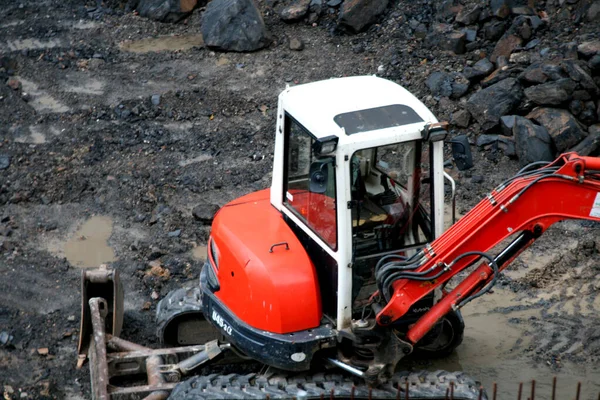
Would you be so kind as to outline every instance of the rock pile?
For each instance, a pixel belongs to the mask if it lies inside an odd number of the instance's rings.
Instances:
[[[445,99],[458,101],[462,108],[452,114],[451,123],[458,128],[471,127],[474,133],[482,133],[475,142],[482,148],[500,149],[509,157],[518,157],[521,164],[543,160],[553,160],[557,154],[577,150],[581,155],[597,154],[600,149],[600,100],[600,38],[596,35],[580,36],[578,42],[565,43],[557,52],[548,47],[539,49],[541,41],[537,36],[545,33],[551,21],[545,11],[536,9],[535,1],[503,0],[491,0],[488,4],[477,2],[470,5],[448,0],[441,2],[435,10],[437,20],[429,29],[424,42],[431,48],[441,48],[456,54],[471,52],[479,55],[480,60],[468,63],[460,72],[433,71],[425,82],[431,94],[443,105]],[[598,21],[599,15],[595,10],[600,3],[581,0],[571,19],[586,21]],[[492,52],[485,52],[486,45]]]

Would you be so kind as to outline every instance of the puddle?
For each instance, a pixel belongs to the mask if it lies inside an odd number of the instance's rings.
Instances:
[[[63,90],[66,92],[81,94],[96,95],[101,95],[104,93],[104,89],[105,83],[101,81],[93,79],[87,79],[83,84],[75,86],[66,86]]]
[[[19,77],[15,77],[22,83],[23,92],[29,93],[31,97],[29,104],[37,111],[41,113],[60,113],[70,111],[69,107],[63,104],[58,100],[53,97],[47,92],[39,88],[39,87],[35,82]]]
[[[155,38],[149,38],[133,41],[125,41],[120,43],[119,46],[122,50],[137,53],[143,53],[165,51],[187,50],[196,47],[200,47],[204,45],[203,39],[201,34],[195,34],[193,35],[171,36],[163,36]]]
[[[113,231],[113,222],[111,218],[103,216],[94,216],[85,222],[73,236],[65,243],[64,250],[65,256],[72,265],[82,268],[98,267],[100,264],[115,261],[116,259],[114,251],[107,243],[107,242]]]

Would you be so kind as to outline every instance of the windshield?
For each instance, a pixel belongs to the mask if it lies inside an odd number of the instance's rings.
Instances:
[[[353,244],[355,257],[370,256],[425,244],[430,239],[431,231],[429,218],[430,208],[430,184],[422,182],[424,175],[428,175],[428,168],[422,164],[422,148],[420,140],[361,150],[354,153],[351,160],[352,208]]]

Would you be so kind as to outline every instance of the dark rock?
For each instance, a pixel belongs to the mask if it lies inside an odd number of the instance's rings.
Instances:
[[[513,132],[515,139],[516,152],[521,166],[524,166],[533,162],[542,161],[550,161],[554,160],[554,153],[552,145],[552,139],[547,131],[544,127],[535,124],[523,117],[516,117]]]
[[[508,78],[512,76],[511,69],[504,67],[495,70],[494,72],[481,81],[481,86],[485,88]]]
[[[468,91],[470,83],[468,79],[462,74],[458,73],[452,73],[453,80],[452,85],[452,93],[451,97],[457,99],[463,96]]]
[[[9,346],[14,338],[14,336],[10,335],[7,331],[3,331],[1,332],[0,333],[0,345],[3,346]]]
[[[483,58],[475,63],[472,67],[467,67],[463,70],[463,74],[467,79],[472,80],[476,80],[486,76],[494,70],[494,66],[487,58]]]
[[[501,38],[497,43],[490,58],[491,62],[496,62],[497,58],[501,56],[508,58],[513,51],[522,44],[523,40],[517,35],[510,34]]]
[[[500,150],[507,156],[511,158],[517,157],[516,146],[514,137],[510,137],[499,135],[497,145]],[[512,131],[511,134],[512,136]]]
[[[194,9],[198,6],[198,0],[140,0],[136,8],[140,16],[163,22],[176,22],[190,15]],[[207,3],[201,0],[201,1],[201,6]]]
[[[461,32],[465,34],[465,38],[467,42],[473,42],[477,40],[477,30],[473,29],[469,29],[466,28],[461,30]]]
[[[268,36],[263,19],[253,0],[212,0],[206,8],[202,17],[202,24],[201,29],[204,41],[207,46],[213,48],[226,51],[234,51],[238,52],[253,51],[263,48],[269,43]]]
[[[548,76],[550,80],[559,80],[567,77],[566,73],[560,65],[548,63],[549,64],[543,64],[542,67],[543,72]]]
[[[516,6],[511,8],[511,13],[517,15],[535,15],[535,10],[532,8],[528,6]]]
[[[482,134],[477,137],[476,144],[479,147],[483,147],[496,143],[498,140],[498,135],[496,135]]]
[[[577,85],[569,79],[562,79],[562,80],[546,83],[529,87],[524,92],[526,98],[539,105],[558,105],[568,101],[571,99],[571,95]]]
[[[545,83],[549,78],[544,72],[542,68],[542,64],[536,63],[531,65],[520,74],[518,78],[522,81],[526,83],[533,84],[538,84]]]
[[[591,41],[587,41],[580,44],[577,48],[578,51],[583,57],[588,58],[592,57],[597,54],[600,54],[600,40],[593,40]]]
[[[151,96],[151,103],[156,106],[158,106],[159,105],[161,100],[161,96],[158,94],[156,94]]]
[[[529,41],[524,48],[526,49],[524,50],[530,50],[537,46],[542,41],[539,39],[534,39],[530,41]]]
[[[426,81],[426,85],[434,96],[438,96],[449,97],[452,93],[452,84],[453,80],[450,75],[442,72],[436,71],[429,75]]]
[[[289,47],[290,49],[296,51],[300,51],[304,49],[304,44],[302,40],[298,38],[292,38],[291,40],[290,38]]]
[[[451,123],[456,126],[460,128],[464,128],[468,127],[470,120],[470,113],[466,110],[462,109],[458,111],[453,113],[451,117]]]
[[[500,126],[502,131],[504,135],[508,136],[512,136],[513,129],[516,117],[518,117],[514,115],[505,115],[500,118]]]
[[[501,55],[497,57],[496,64],[497,69],[504,69],[504,68],[509,66],[509,58],[505,56]]]
[[[279,14],[281,19],[285,21],[295,21],[300,19],[304,17],[308,12],[311,0],[296,0],[282,9]]]
[[[491,11],[494,16],[501,18],[505,18],[509,16],[511,12],[511,0],[491,0],[490,5]]]
[[[583,140],[586,136],[585,132],[574,117],[567,110],[552,108],[538,107],[526,116],[529,119],[534,120],[545,128],[552,138],[557,152],[561,153]]]
[[[466,34],[463,32],[453,31],[446,34],[440,41],[440,48],[444,50],[452,51],[456,54],[464,54],[466,51]]]
[[[589,133],[587,137],[582,141],[578,144],[569,150],[569,152],[575,152],[581,156],[598,155],[600,148],[600,124],[596,124],[589,127],[588,131]]]
[[[461,9],[456,16],[455,21],[464,25],[471,25],[477,22],[481,13],[482,7],[478,4],[471,7],[465,7]]]
[[[438,2],[437,1],[436,10],[436,16],[438,20],[445,21],[451,21],[464,9],[463,5],[459,3],[455,0],[443,0]]]
[[[515,78],[508,78],[477,92],[470,97],[467,103],[468,109],[473,117],[478,121],[482,129],[486,131],[498,125],[500,117],[509,113],[520,103],[522,96],[521,87]]]
[[[591,96],[587,91],[583,90],[574,90],[572,96],[574,100],[579,100],[586,101],[591,99]]]
[[[340,5],[343,1],[344,0],[329,0],[327,3],[328,6],[331,7],[336,7]]]
[[[584,104],[583,111],[579,114],[578,119],[586,125],[591,125],[598,121],[598,116],[596,112],[596,108],[593,101],[589,101]]]
[[[565,71],[566,71],[570,78],[579,83],[581,87],[593,94],[600,93],[600,90],[591,77],[578,63],[571,60],[564,60],[561,65]]]
[[[504,33],[506,29],[506,23],[503,21],[492,21],[494,22],[487,23],[484,27],[485,37],[487,40],[494,41],[498,40]]]
[[[471,179],[471,182],[475,184],[479,184],[484,182],[484,177],[481,175],[473,175]]]
[[[591,4],[586,14],[586,20],[589,22],[600,21],[600,3],[599,1],[595,1],[595,2]]]
[[[9,155],[4,154],[0,154],[0,170],[2,170],[7,169],[10,165],[11,160]]]
[[[589,62],[590,68],[594,71],[600,71],[600,54],[597,54],[591,58]]]
[[[386,9],[388,4],[388,0],[345,0],[340,9],[339,22],[340,26],[346,27],[355,32],[359,32],[376,22]]]
[[[578,116],[583,110],[583,101],[574,99],[569,104],[569,110],[573,115]]]
[[[215,214],[216,214],[220,207],[216,205],[212,204],[200,204],[195,207],[192,211],[192,215],[196,220],[206,224],[211,224]]]

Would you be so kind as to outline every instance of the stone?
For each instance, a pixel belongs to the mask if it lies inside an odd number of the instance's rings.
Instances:
[[[383,13],[387,7],[389,0],[347,0],[341,5],[339,16],[339,25],[348,29],[354,32],[359,32],[376,22]]]
[[[466,128],[469,126],[470,118],[471,118],[470,113],[466,110],[462,109],[458,111],[453,113],[451,117],[451,123],[455,126],[459,127],[460,128]]]
[[[518,77],[518,79],[526,83],[533,84],[538,84],[545,83],[549,78],[544,72],[542,68],[542,64],[538,63],[534,63],[524,70]]]
[[[543,107],[537,107],[525,117],[533,120],[544,127],[551,136],[556,149],[558,153],[562,153],[575,145],[584,139],[586,134],[573,115],[567,111],[562,109]]]
[[[497,145],[500,150],[508,157],[513,158],[517,157],[516,146],[515,140],[513,137],[509,137],[501,135],[499,135]],[[512,136],[512,131],[511,134]]]
[[[304,49],[304,44],[302,40],[298,38],[292,38],[291,40],[290,38],[289,47],[290,49],[296,51],[300,51]]]
[[[590,75],[576,62],[572,60],[565,60],[560,64],[567,73],[571,79],[579,83],[582,88],[593,94],[600,93],[599,89]]]
[[[600,71],[600,54],[597,54],[593,56],[589,61],[590,68],[598,74],[598,71]]]
[[[174,238],[182,236],[181,235],[181,229],[178,229],[167,233],[167,236],[170,237]]]
[[[477,30],[464,28],[460,31],[465,34],[465,38],[467,42],[473,42],[477,40]]]
[[[589,126],[588,131],[589,133],[584,140],[569,150],[569,152],[575,152],[581,156],[598,155],[600,148],[600,124]]]
[[[498,140],[498,135],[482,134],[477,137],[476,144],[479,147],[483,147],[488,146],[497,142]]]
[[[490,5],[491,11],[493,16],[500,18],[505,18],[509,16],[511,12],[511,0],[491,0]]]
[[[506,23],[503,21],[491,21],[493,22],[485,23],[484,28],[485,38],[491,41],[495,41],[502,37],[502,36],[506,30]]]
[[[522,98],[521,86],[515,78],[507,78],[475,93],[467,100],[468,109],[473,117],[477,120],[484,131],[487,131],[497,126],[501,116],[509,114],[514,108],[518,106]]]
[[[295,21],[300,19],[304,17],[308,12],[309,8],[311,4],[311,0],[296,0],[282,9],[279,14],[280,18],[285,21]]]
[[[464,54],[466,51],[466,33],[457,31],[453,31],[444,35],[440,40],[440,49],[445,50],[451,51],[456,54]]]
[[[578,117],[579,121],[580,121],[586,125],[590,125],[598,121],[598,116],[596,112],[596,108],[593,101],[589,101],[585,103],[582,111]]]
[[[1,332],[0,333],[0,345],[5,346],[9,345],[14,338],[12,335],[10,335],[7,331],[3,331]]]
[[[136,8],[140,16],[158,21],[167,22],[176,22],[190,15],[194,9],[198,6],[198,0],[140,0]],[[207,1],[202,1],[201,6],[205,5]]]
[[[506,136],[512,136],[513,129],[515,121],[517,116],[515,115],[505,115],[500,118],[500,127],[502,131],[502,133]]]
[[[600,54],[600,40],[594,40],[590,41],[587,41],[580,44],[577,48],[578,53],[582,55],[584,58],[588,58],[592,57],[597,54]]]
[[[446,21],[451,22],[462,10],[464,6],[455,0],[443,0],[435,3],[436,5],[436,9],[435,14],[438,20],[442,21]]]
[[[328,6],[331,7],[336,7],[340,5],[343,1],[344,0],[329,0],[327,3]]]
[[[480,184],[484,182],[484,177],[481,175],[473,175],[471,179],[471,182],[475,184]]]
[[[205,44],[211,48],[225,51],[246,52],[259,50],[269,44],[268,34],[262,17],[253,0],[212,0],[206,8],[202,17],[202,23],[201,30]]]
[[[456,16],[455,21],[464,25],[471,25],[476,23],[479,19],[481,13],[482,7],[478,4],[472,7],[466,7],[462,8]]]
[[[591,4],[586,14],[586,20],[589,22],[600,21],[600,1],[595,1],[595,2]]]
[[[158,106],[160,104],[161,100],[161,96],[159,94],[155,94],[151,96],[151,103],[156,106]]]
[[[527,99],[539,105],[559,105],[568,101],[571,99],[571,95],[576,87],[575,83],[569,79],[563,79],[561,80],[555,81],[529,87],[530,88],[525,89],[524,93]]]
[[[575,99],[569,103],[569,110],[573,115],[578,116],[583,110],[583,101]]]
[[[536,125],[528,119],[521,117],[516,117],[513,133],[515,140],[516,153],[519,160],[520,165],[524,166],[537,161],[550,161],[554,160],[554,153],[552,145],[552,139],[546,129],[542,126]]]
[[[487,58],[483,58],[475,63],[472,67],[467,67],[463,70],[463,74],[467,79],[472,80],[476,80],[482,78],[486,76],[494,70],[494,65]]]
[[[491,56],[490,59],[492,62],[496,62],[496,61],[499,56],[510,57],[510,54],[522,44],[523,40],[519,36],[512,34],[502,37],[496,44]]]
[[[0,170],[2,170],[6,169],[10,166],[11,160],[10,156],[9,156],[5,154],[0,154]]]
[[[447,97],[451,96],[452,92],[452,84],[453,80],[450,75],[442,72],[436,71],[429,75],[426,81],[426,85],[434,96],[440,96]]]
[[[216,205],[212,204],[200,204],[193,208],[192,213],[195,220],[199,221],[203,223],[208,224],[212,223],[215,214],[216,214],[220,207]]]

